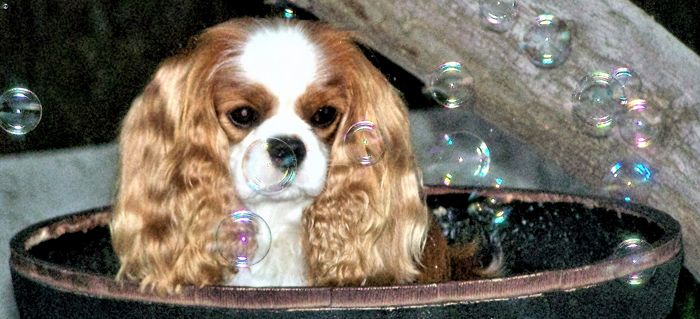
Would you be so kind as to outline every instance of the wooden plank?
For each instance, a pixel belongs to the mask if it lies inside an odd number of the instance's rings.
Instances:
[[[553,160],[567,172],[597,191],[603,187],[602,178],[615,160],[635,156],[646,159],[657,171],[645,203],[669,213],[682,224],[686,257],[685,264],[696,277],[700,278],[700,140],[700,57],[686,47],[644,12],[627,0],[565,1],[519,3],[520,14],[512,29],[503,34],[486,30],[480,26],[477,1],[422,0],[390,1],[358,0],[299,0],[294,3],[336,26],[357,32],[358,39],[425,81],[433,69],[445,61],[459,60],[472,76],[478,100],[471,108],[480,116],[533,146],[542,155]],[[588,72],[596,70],[608,71],[618,65],[629,65],[641,76],[648,102],[664,111],[663,138],[647,149],[639,150],[623,142],[615,133],[604,139],[593,138],[576,129],[571,113],[571,95],[579,79]],[[566,20],[573,26],[573,50],[568,60],[558,68],[546,70],[535,67],[519,51],[521,39],[539,13],[550,13]]]

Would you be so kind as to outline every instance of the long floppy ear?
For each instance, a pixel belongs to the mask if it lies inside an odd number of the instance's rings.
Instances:
[[[209,45],[202,49],[196,48],[185,54],[165,60],[143,92],[134,102],[123,123],[120,136],[121,166],[117,199],[111,226],[112,242],[121,264],[117,279],[140,280],[142,289],[152,289],[159,293],[178,293],[182,285],[191,284],[200,286],[220,283],[233,269],[215,251],[215,234],[218,224],[226,215],[226,210],[237,205],[230,176],[228,162],[229,142],[218,122],[212,95],[211,71],[216,60],[208,57],[217,51]],[[203,41],[208,41],[205,33]]]
[[[304,247],[309,263],[309,281],[315,285],[352,285],[404,283],[414,281],[420,273],[420,259],[428,228],[427,210],[421,197],[421,180],[411,147],[407,111],[400,96],[384,77],[363,55],[357,48],[348,43],[347,47],[337,49],[349,51],[343,62],[346,66],[343,70],[349,103],[349,109],[343,116],[332,146],[330,165],[326,183],[326,188],[304,212],[303,221],[305,226]],[[354,153],[349,149],[359,146],[344,144],[344,133],[354,124],[361,121],[371,121],[382,135],[384,154],[380,161],[366,166],[346,155]]]

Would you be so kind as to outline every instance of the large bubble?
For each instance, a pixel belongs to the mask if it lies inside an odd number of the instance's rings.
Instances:
[[[448,62],[441,65],[434,71],[430,78],[429,91],[434,100],[441,105],[447,108],[457,108],[469,102],[472,98],[473,93],[472,86],[472,79],[463,68],[462,64],[458,62]]]
[[[346,132],[344,136],[346,155],[354,163],[367,166],[375,164],[381,160],[385,151],[384,140],[380,131],[374,123],[370,121],[361,121],[352,125]]]
[[[631,237],[621,242],[616,248],[613,257],[618,258],[622,258],[625,264],[631,266],[637,266],[650,261],[651,256],[647,253],[651,250],[652,246],[644,240],[636,237]],[[651,267],[639,272],[633,273],[625,277],[624,281],[631,285],[641,285],[649,281],[654,274],[656,269],[655,267]]]
[[[216,235],[217,250],[228,262],[237,267],[242,268],[246,268],[256,264],[266,257],[270,249],[271,243],[271,232],[269,227],[262,217],[248,210],[238,210],[233,212],[220,222]]]
[[[482,178],[488,174],[490,165],[491,156],[489,148],[481,138],[470,132],[463,131],[442,134],[431,148],[428,153],[430,162],[426,166],[425,182],[429,184],[439,184],[447,186],[460,185],[479,184],[483,183]]]
[[[523,50],[533,64],[538,67],[545,68],[553,68],[562,64],[569,57],[571,50],[571,32],[565,22],[549,14],[538,15],[535,23],[524,36],[523,41]]]
[[[573,107],[572,111],[575,123],[587,134],[598,137],[607,136],[614,126],[619,106],[613,95],[613,90],[610,84],[616,81],[608,73],[597,71],[586,75],[580,80],[578,85],[573,94]]]
[[[268,138],[254,141],[246,150],[241,162],[241,167],[245,180],[249,187],[255,191],[263,193],[271,193],[278,192],[286,188],[293,183],[296,176],[297,166],[297,161],[293,146],[289,145],[285,140],[278,138]]]

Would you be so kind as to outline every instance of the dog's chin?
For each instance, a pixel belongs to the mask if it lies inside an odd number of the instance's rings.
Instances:
[[[241,200],[248,205],[261,203],[262,202],[294,202],[307,200],[313,198],[319,194],[321,190],[320,188],[312,187],[302,187],[292,184],[280,190],[270,191],[266,191],[256,190],[252,188],[246,191],[239,191],[238,195]]]

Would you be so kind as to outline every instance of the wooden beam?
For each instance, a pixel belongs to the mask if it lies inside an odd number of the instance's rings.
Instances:
[[[512,29],[504,33],[489,31],[480,26],[478,1],[423,0],[390,1],[358,0],[299,0],[293,2],[333,25],[357,32],[359,40],[425,81],[432,70],[442,63],[453,60],[460,61],[473,77],[477,101],[472,107],[477,114],[530,144],[542,155],[553,160],[567,172],[584,182],[595,191],[602,189],[603,177],[614,160],[637,156],[646,160],[658,171],[645,203],[670,214],[682,224],[687,268],[700,279],[700,70],[700,57],[686,47],[644,12],[627,0],[528,2],[519,4],[519,16]],[[593,138],[576,129],[571,113],[571,96],[579,79],[588,72],[596,70],[608,71],[618,65],[627,65],[637,71],[643,81],[647,101],[663,111],[663,138],[647,149],[637,149],[622,141],[615,133],[604,139]],[[554,69],[539,69],[518,51],[521,40],[539,13],[550,13],[568,21],[573,28],[572,53],[564,64]]]

